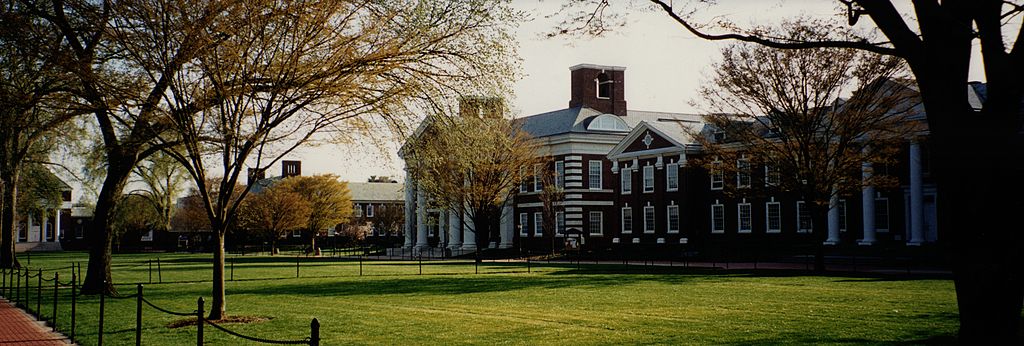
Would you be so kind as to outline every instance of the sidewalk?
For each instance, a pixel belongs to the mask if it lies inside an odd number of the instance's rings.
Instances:
[[[42,322],[39,322],[22,310],[15,307],[5,299],[0,298],[0,345],[67,345],[68,341],[66,337],[51,331],[50,327],[45,327]]]

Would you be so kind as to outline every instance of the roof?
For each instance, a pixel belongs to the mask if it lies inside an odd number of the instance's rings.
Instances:
[[[703,123],[700,115],[694,114],[628,110],[625,117],[602,113],[591,108],[585,107],[573,107],[516,119],[522,123],[523,130],[536,138],[572,133],[607,132],[587,130],[588,126],[593,119],[603,115],[616,117],[621,120],[632,129],[642,122],[653,124],[663,123],[678,127],[680,122]]]
[[[372,202],[400,202],[404,201],[404,184],[400,183],[379,183],[357,182],[349,182],[348,185],[352,201],[357,202],[363,201]]]

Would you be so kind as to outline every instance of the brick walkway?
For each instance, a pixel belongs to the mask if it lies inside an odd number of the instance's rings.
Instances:
[[[50,328],[44,326],[22,310],[15,307],[5,299],[0,298],[0,345],[68,345],[67,339],[62,335],[52,332]]]

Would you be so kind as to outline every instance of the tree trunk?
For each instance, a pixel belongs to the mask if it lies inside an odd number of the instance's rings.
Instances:
[[[2,229],[2,241],[0,241],[0,268],[19,268],[20,264],[17,259],[15,249],[15,242],[17,235],[17,193],[18,171],[4,174],[2,193],[2,217],[0,217],[0,229]]]
[[[1021,150],[1020,142],[1005,142],[985,136],[985,132],[966,129],[962,132],[974,138],[932,141],[936,154],[933,159],[942,196],[938,199],[942,226],[953,236],[949,239],[960,320],[959,339],[966,344],[1010,344],[1019,342],[1020,317],[1024,298],[1024,279],[1021,226],[1018,216],[1024,209],[1020,200],[1024,190],[1021,180],[1024,173],[1012,154]],[[961,143],[972,143],[968,147]]]
[[[812,220],[812,233],[810,237],[811,246],[815,249],[814,258],[814,271],[818,272],[822,272],[826,271],[825,256],[825,250],[826,246],[824,243],[828,236],[828,214],[829,208],[821,206],[815,203],[807,201]]]
[[[117,293],[112,281],[111,270],[111,254],[113,242],[113,233],[110,228],[111,216],[118,203],[131,170],[135,163],[134,161],[129,164],[121,160],[110,160],[111,163],[121,163],[108,166],[107,175],[97,201],[90,230],[86,236],[90,244],[88,267],[82,289],[82,294],[96,294],[102,292],[113,294]]]
[[[213,250],[213,274],[212,301],[209,310],[209,320],[219,320],[226,317],[225,310],[226,303],[225,294],[225,271],[224,244],[225,230],[218,230],[216,233],[216,243]]]

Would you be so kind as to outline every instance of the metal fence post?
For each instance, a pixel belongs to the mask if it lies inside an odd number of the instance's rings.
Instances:
[[[136,346],[141,346],[142,328],[142,316],[143,294],[143,286],[141,283],[137,285],[137,291],[136,322]]]
[[[363,260],[362,256],[359,256],[359,276],[362,276],[363,274]]]
[[[230,281],[234,281],[234,261],[232,260],[228,263],[230,263]]]
[[[422,275],[422,254],[420,254],[418,258],[419,275]]]
[[[14,300],[16,306],[19,299],[20,301],[21,281],[21,277],[20,273],[21,269],[17,267],[17,284],[13,287],[14,295]],[[14,282],[14,278],[12,276],[12,283]],[[12,275],[14,275],[13,272],[12,270]]]
[[[204,318],[204,299],[201,297],[199,297],[197,303],[197,346],[202,346],[204,342],[203,330]]]
[[[98,345],[102,346],[103,342],[104,316],[105,300],[106,293],[105,290],[107,286],[105,279],[101,288],[100,295],[99,317],[98,340]]]
[[[73,271],[72,275],[71,286],[71,329],[70,338],[72,342],[75,342],[76,320],[77,294],[77,286],[76,275]]]
[[[41,305],[41,301],[42,273],[42,269],[39,269],[37,279],[37,304],[35,312],[36,316],[40,319],[42,319]]]
[[[319,322],[317,318],[313,318],[311,322],[310,329],[310,340],[309,342],[310,346],[320,346],[320,326]]]
[[[161,283],[162,283],[162,271],[160,259],[158,256],[157,260],[157,264],[158,282]]]
[[[52,321],[51,325],[54,331],[58,330],[57,329],[57,311],[58,299],[59,277],[59,273],[55,272],[54,275],[54,288],[53,293],[52,316]]]
[[[299,274],[300,258],[299,256],[296,256],[296,278],[299,278]]]
[[[153,261],[151,258],[148,262],[148,283],[152,284],[153,274]]]

